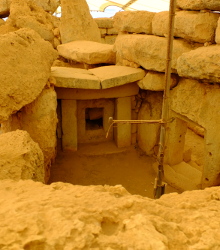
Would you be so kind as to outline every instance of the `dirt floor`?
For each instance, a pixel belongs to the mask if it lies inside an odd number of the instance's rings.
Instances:
[[[153,198],[154,181],[156,176],[156,174],[152,166],[156,160],[155,158],[146,156],[142,151],[133,146],[123,149],[118,149],[112,141],[107,143],[89,144],[80,144],[77,152],[59,152],[55,163],[51,169],[51,175],[49,183],[56,182],[67,182],[76,185],[116,185],[121,184],[132,194],[137,194],[151,198]],[[166,193],[175,192],[179,191],[167,185],[166,189]]]

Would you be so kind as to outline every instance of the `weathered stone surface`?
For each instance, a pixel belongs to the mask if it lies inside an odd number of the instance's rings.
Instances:
[[[220,19],[219,17],[217,24],[216,32],[215,37],[215,42],[218,44],[220,44]]]
[[[212,85],[201,83],[195,80],[187,79],[180,79],[178,86],[171,90],[171,109],[182,116],[187,118],[203,127],[206,131],[204,140],[205,148],[204,152],[205,162],[203,173],[202,185],[204,187],[212,185],[219,185],[220,181],[219,176],[220,167],[219,169],[220,156],[219,154],[220,142],[220,135],[217,131],[220,123],[219,106],[220,93],[220,89],[219,85]]]
[[[219,69],[220,61],[220,46],[218,45],[210,45],[212,46],[197,48],[196,50],[185,53],[179,57],[178,61],[177,62],[177,70],[179,75],[185,77],[189,78],[202,79],[212,82],[220,82],[220,67]]]
[[[56,154],[56,138],[57,116],[56,110],[57,106],[57,98],[56,93],[53,88],[45,88],[35,101],[28,105],[24,107],[21,111],[21,125],[22,129],[27,131],[30,135],[33,140],[38,143],[44,155],[45,178],[45,182],[47,182],[49,178],[50,174],[50,169],[52,162],[54,162]]]
[[[220,10],[220,2],[217,0],[192,0],[194,1],[188,0],[177,0],[177,7],[182,9],[193,10],[202,10],[206,9],[211,10]]]
[[[108,29],[113,28],[113,22],[114,24],[113,18],[94,18],[94,19],[97,24],[99,28],[104,28]]]
[[[43,40],[35,31],[28,29],[21,29],[15,32],[11,32],[6,35],[0,37],[0,48],[1,46],[0,55],[1,60],[0,67],[0,83],[1,87],[0,96],[0,122],[7,120],[11,114],[19,110],[24,106],[34,101],[41,92],[46,84],[50,75],[50,69],[53,61],[57,55],[56,51],[52,48],[51,44]]]
[[[55,78],[56,80],[55,86],[57,87],[70,88],[90,89],[100,89],[101,87],[100,83],[100,79],[96,76],[93,75],[92,72],[88,71],[88,70],[72,68],[68,67],[52,67],[51,70],[51,76]]]
[[[38,144],[33,141],[30,136],[26,131],[16,130],[16,131],[0,134],[0,180],[7,179],[19,180],[21,179],[25,180],[26,179],[32,179],[32,180],[44,182],[44,173],[43,154]]]
[[[62,12],[61,22],[60,26],[60,30],[62,43],[67,43],[72,41],[81,40],[86,40],[98,42],[101,42],[101,38],[98,26],[97,24],[92,17],[89,11],[89,8],[87,4],[86,0],[77,0],[73,1],[69,0],[61,0]]]
[[[31,0],[31,2],[32,2],[38,6],[42,8],[46,11],[52,13],[54,13],[58,6],[59,6],[60,2],[60,0]],[[0,16],[8,16],[10,11],[10,4],[14,1],[12,0],[1,0],[0,3]]]
[[[25,0],[13,0],[10,6],[10,15],[8,20],[9,24],[17,28],[30,28],[34,30],[44,39],[52,42],[54,37],[52,30],[54,28],[51,15],[43,10],[43,9],[35,4],[31,1]]]
[[[118,31],[122,32],[139,33],[152,34],[152,20],[155,14],[156,13],[145,11],[124,11],[122,12],[117,12],[113,18],[114,22],[114,26]]]
[[[5,23],[6,22],[2,19],[0,19],[0,26],[4,25]]]
[[[114,44],[116,40],[117,36],[118,35],[109,35],[105,36],[104,40],[106,44]]]
[[[138,86],[142,89],[154,91],[163,91],[165,87],[165,75],[164,73],[152,72],[147,72],[146,76],[142,79],[143,80],[138,81]],[[170,87],[172,88],[176,86],[178,81],[178,79],[177,75],[173,74],[172,74],[171,78]]]
[[[113,52],[113,45],[105,44],[100,43],[91,41],[72,41],[74,42],[67,43],[60,45],[57,47],[59,55],[60,55],[65,58],[75,61],[90,64],[96,64],[105,63],[114,64],[115,62],[115,52]]]
[[[141,79],[145,76],[145,71],[141,69],[136,69],[124,66],[103,66],[105,67],[101,67],[88,70],[101,80],[101,83],[102,89],[110,88],[122,85],[129,83],[134,82]]]
[[[135,62],[135,63],[140,65],[146,69],[154,71],[165,72],[166,61],[167,41],[166,37],[160,37],[147,35],[143,35],[137,34],[139,35],[119,35],[116,40],[114,48],[116,52],[116,57],[118,61],[125,59],[131,62]],[[172,72],[176,73],[176,63],[179,56],[186,52],[191,51],[195,47],[191,44],[190,44],[183,40],[174,40],[173,47],[172,70]]]
[[[10,5],[11,0],[1,0],[0,3],[0,17],[7,17],[9,15],[9,11]]]
[[[5,22],[5,24],[1,25],[0,26],[0,35],[6,34],[10,32],[14,32],[14,31],[18,30],[18,29],[10,25]]]
[[[174,36],[183,38],[187,40],[201,43],[210,42],[214,42],[215,35],[215,31],[217,26],[217,22],[220,15],[216,13],[202,13],[194,11],[178,11],[175,16],[174,29]],[[152,26],[152,30],[154,35],[167,36],[168,32],[168,28],[169,12],[165,11],[166,12],[160,12],[155,15],[153,19]]]
[[[137,137],[139,147],[148,155],[151,155],[157,153],[156,150],[157,145],[158,146],[160,129],[160,125],[159,123],[151,124],[147,123],[145,124],[138,124],[138,128]],[[140,110],[138,114],[138,120],[157,120],[161,119],[162,102],[163,98],[163,93],[161,92],[154,92],[148,91],[145,99],[142,103]]]

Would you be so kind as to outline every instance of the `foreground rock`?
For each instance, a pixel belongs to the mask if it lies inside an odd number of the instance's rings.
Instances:
[[[152,36],[148,35],[139,35],[141,34],[135,35],[119,35],[116,40],[114,48],[116,52],[117,63],[122,65],[123,60],[127,60],[135,63],[140,65],[146,69],[154,71],[165,72],[166,59],[167,43],[167,39],[163,37]],[[195,48],[190,44],[183,40],[174,40],[173,49],[172,72],[176,72],[176,63],[179,56],[186,52],[188,52]]]
[[[16,130],[17,131],[1,134],[0,137],[0,179],[10,179],[17,180],[24,179],[22,180],[28,179],[32,179],[32,180],[44,182],[44,159],[43,154],[38,144],[33,141],[30,136],[26,131]]]
[[[115,62],[115,52],[113,52],[113,45],[105,44],[100,43],[91,41],[74,41],[72,42],[60,45],[57,47],[59,54],[60,55],[65,58],[71,60],[78,62],[89,64],[101,64],[99,63],[114,64]]]
[[[35,32],[29,29],[21,29],[15,32],[12,32],[0,37],[0,48],[1,46],[0,55],[1,59],[0,66],[0,84],[1,88],[0,97],[0,121],[6,121],[12,113],[14,113],[19,110],[24,106],[35,100],[36,98],[42,91],[47,82],[50,75],[50,69],[53,62],[57,55],[51,44],[45,41]]]
[[[67,43],[72,41],[81,40],[86,40],[98,42],[101,42],[101,37],[100,32],[98,28],[98,26],[92,17],[90,13],[89,8],[86,1],[84,0],[77,0],[73,1],[67,0],[61,0],[62,9],[62,13],[60,29],[62,43]]]
[[[220,61],[220,46],[218,45],[211,45],[213,46],[203,47],[199,48],[193,51],[191,51],[180,56],[177,63],[177,70],[179,75],[183,77],[199,79],[206,80],[210,82],[220,82],[220,71],[219,67]]]
[[[164,196],[158,200],[153,200],[139,196],[131,196],[122,186],[88,186],[75,186],[58,182],[48,186],[30,181],[24,181],[14,182],[10,180],[0,181],[0,198],[1,202],[0,216],[5,219],[1,221],[0,242],[2,249],[90,249],[142,249],[146,250],[155,249],[165,250],[188,249],[216,249],[220,248],[219,231],[220,218],[219,213],[220,206],[219,201],[219,186],[201,191],[186,192],[180,195],[176,193]]]

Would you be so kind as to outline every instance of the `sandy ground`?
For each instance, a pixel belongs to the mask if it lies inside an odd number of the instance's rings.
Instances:
[[[92,144],[80,144],[77,152],[59,152],[55,163],[51,169],[51,175],[49,183],[61,181],[77,185],[86,185],[84,186],[93,185],[116,185],[120,184],[127,189],[126,190],[132,194],[138,194],[146,197],[153,198],[154,181],[156,174],[152,166],[156,159],[147,156],[140,150],[134,146],[124,149],[118,149],[113,142]],[[167,185],[166,189],[166,193],[177,192],[177,190]]]

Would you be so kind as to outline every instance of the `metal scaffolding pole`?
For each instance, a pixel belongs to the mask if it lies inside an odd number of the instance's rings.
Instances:
[[[167,183],[163,182],[164,176],[164,159],[165,143],[167,131],[167,126],[169,119],[169,107],[170,91],[171,71],[172,53],[173,47],[174,25],[175,14],[176,4],[176,0],[170,0],[169,17],[168,35],[167,40],[167,56],[166,60],[165,81],[165,85],[163,98],[162,115],[161,119],[162,121],[160,125],[160,139],[159,143],[158,162],[158,169],[157,176],[155,180],[154,191],[154,197],[155,199],[160,198],[165,192],[165,188],[166,184]]]

